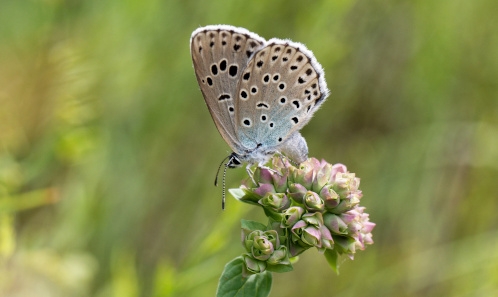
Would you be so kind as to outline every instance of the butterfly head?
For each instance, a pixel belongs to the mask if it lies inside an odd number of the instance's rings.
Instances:
[[[227,166],[230,168],[237,168],[242,166],[243,161],[240,155],[234,152],[232,152],[228,158]]]

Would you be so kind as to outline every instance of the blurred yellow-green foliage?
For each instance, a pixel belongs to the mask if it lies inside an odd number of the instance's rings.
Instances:
[[[324,68],[331,96],[303,131],[312,156],[345,164],[362,179],[363,202],[376,225],[373,245],[358,254],[354,261],[343,261],[340,276],[335,275],[317,251],[304,253],[293,272],[275,275],[272,296],[498,296],[498,24],[496,0],[412,0],[273,1],[71,0],[1,0],[0,5],[0,296],[117,296],[213,296],[224,264],[243,252],[239,239],[240,218],[263,220],[261,210],[229,199],[226,212],[220,209],[221,189],[212,186],[217,164],[230,152],[211,120],[196,81],[189,52],[190,33],[200,26],[219,23],[245,27],[268,39],[272,37],[287,38],[307,44]],[[237,187],[246,170],[229,170],[227,186]]]

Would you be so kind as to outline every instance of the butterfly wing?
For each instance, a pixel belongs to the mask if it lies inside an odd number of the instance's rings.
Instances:
[[[249,148],[264,147],[269,151],[273,149],[283,152],[292,152],[292,155],[303,155],[305,148],[307,154],[306,142],[298,132],[310,119],[329,94],[324,78],[324,72],[312,53],[304,45],[286,40],[271,39],[265,46],[256,52],[249,62],[240,79],[236,94],[240,100],[235,100],[237,137],[242,145]]]
[[[225,25],[201,27],[192,33],[191,42],[191,53],[196,77],[207,106],[219,132],[230,147],[237,153],[243,149],[240,144],[236,135],[235,120],[235,107],[234,100],[238,83],[250,57],[265,43],[264,39],[244,29]]]

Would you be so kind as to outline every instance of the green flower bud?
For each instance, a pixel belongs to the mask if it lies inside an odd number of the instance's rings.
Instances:
[[[292,236],[291,241],[301,246],[306,247],[312,247],[320,242],[320,232],[316,227],[307,225],[305,221],[302,220],[298,222],[291,228]]]
[[[306,209],[311,212],[320,212],[324,210],[324,202],[319,196],[316,192],[308,191],[304,197],[303,201]]]
[[[317,245],[318,250],[322,252],[326,249],[333,249],[334,245],[334,244],[333,238],[329,230],[326,226],[322,225],[320,228],[321,236],[321,243],[318,247]]]
[[[266,269],[267,263],[264,261],[262,261],[252,258],[250,254],[246,254],[242,255],[245,266],[248,272],[254,274],[264,272]]]
[[[254,193],[260,196],[260,197],[264,197],[267,193],[274,193],[276,192],[274,186],[271,184],[265,184],[261,183],[258,188],[254,189],[253,188]]]
[[[288,171],[284,173],[281,173],[277,171],[272,174],[272,181],[276,191],[280,193],[282,193],[286,192],[288,185],[288,175],[289,175]]]
[[[355,245],[355,241],[353,238],[345,236],[333,236],[335,244],[335,248],[340,254],[344,254],[348,255],[348,257],[352,259],[354,258],[354,254],[356,251]]]
[[[254,239],[255,237],[259,237],[264,235],[264,231],[259,230],[255,230],[246,235],[243,241],[243,243],[247,251],[250,252],[252,251],[252,248],[254,244]],[[242,230],[242,234],[243,234],[250,231],[247,230]]]
[[[272,210],[276,212],[280,212],[288,208],[289,207],[291,202],[289,198],[283,193],[274,193],[268,192],[263,198],[258,201],[258,203],[264,207]]]
[[[322,214],[317,212],[318,213],[310,213],[304,214],[301,218],[291,229],[292,236],[291,240],[295,243],[300,245],[321,247],[321,236],[322,232],[320,229],[323,225],[323,219]]]
[[[261,167],[257,167],[254,172],[253,177],[255,181],[259,184],[263,183],[264,184],[272,184],[273,181],[272,176],[272,172],[266,168]]]
[[[246,236],[246,238],[244,241],[244,245],[247,251],[251,253],[252,257],[255,259],[264,261],[268,259],[276,248],[280,246],[278,233],[274,230],[263,231],[259,230],[255,230]]]
[[[348,230],[348,226],[346,224],[341,218],[340,216],[330,213],[325,213],[323,216],[324,224],[332,233],[337,234],[347,234]]]
[[[340,203],[335,208],[329,209],[328,210],[333,213],[338,214],[340,214],[348,211],[351,210],[359,204],[360,200],[361,191],[356,191],[356,193],[352,194],[340,199]]]
[[[291,227],[297,223],[301,218],[305,212],[303,208],[298,206],[294,206],[289,208],[284,211],[281,226],[283,228],[287,228]]]
[[[330,210],[336,208],[339,204],[340,201],[339,196],[333,189],[333,185],[327,184],[321,189],[320,193],[320,197],[323,199],[325,208],[326,210]]]
[[[303,185],[306,189],[307,189],[311,190],[314,177],[314,173],[312,165],[307,162],[309,161],[305,161],[298,167],[300,168],[292,167],[290,169],[290,178],[291,182]]]
[[[276,249],[267,261],[268,264],[273,265],[281,264],[288,265],[290,264],[290,261],[288,256],[287,249],[285,246],[280,246],[280,248]]]
[[[254,240],[251,252],[253,257],[258,260],[266,260],[270,257],[274,250],[273,244],[269,241],[267,237],[263,236],[258,236],[254,238]]]
[[[320,192],[323,187],[331,181],[332,175],[332,165],[327,163],[324,161],[322,161],[319,166],[319,169],[317,169],[317,172],[313,183],[312,190],[316,192]]]
[[[303,199],[308,190],[302,185],[300,184],[294,183],[289,186],[289,196],[295,201],[301,204],[303,203]]]

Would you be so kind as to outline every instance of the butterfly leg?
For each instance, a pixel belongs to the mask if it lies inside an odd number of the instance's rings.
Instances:
[[[283,176],[280,172],[276,170],[263,165],[264,164],[259,163],[261,164],[258,164],[258,167],[262,169],[265,169],[271,172],[280,176]]]
[[[257,185],[259,184],[255,181],[254,177],[254,173],[251,169],[250,166],[251,168],[251,164],[249,164],[246,166],[246,170],[253,183],[256,185]]]

